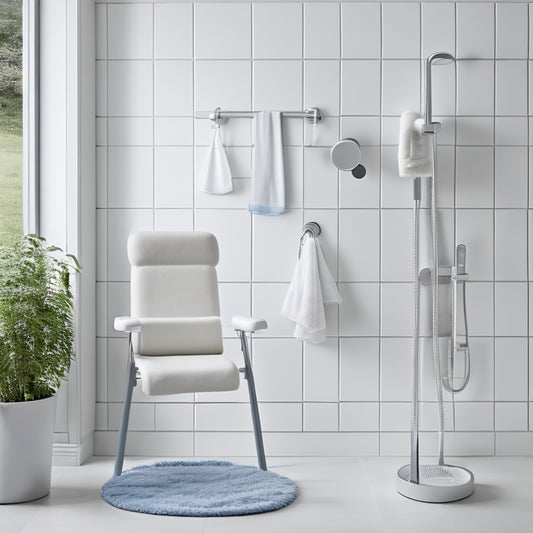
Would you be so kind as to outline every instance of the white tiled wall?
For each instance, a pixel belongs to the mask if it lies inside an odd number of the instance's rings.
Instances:
[[[533,8],[526,3],[380,2],[203,2],[97,1],[98,322],[97,453],[113,453],[121,406],[127,341],[111,329],[113,316],[129,312],[129,269],[125,250],[127,234],[134,228],[211,230],[218,238],[221,250],[219,277],[227,355],[242,365],[238,343],[229,327],[230,315],[252,313],[267,319],[271,327],[253,340],[253,357],[268,455],[408,454],[411,329],[411,181],[398,179],[396,157],[400,112],[423,107],[424,58],[435,50],[457,55],[457,77],[452,66],[434,68],[434,113],[444,125],[439,138],[439,197],[442,234],[441,261],[451,262],[454,241],[467,243],[469,325],[471,334],[472,376],[468,389],[454,398],[444,395],[448,452],[455,454],[533,453],[533,343],[527,338],[533,335],[533,183],[528,175],[533,156],[533,122],[531,116],[533,43]],[[245,384],[237,392],[150,398],[135,390],[127,452],[140,454],[229,455],[254,453]],[[284,119],[288,211],[280,217],[251,216],[247,211],[253,145],[251,119],[231,119],[222,130],[234,178],[233,194],[209,197],[198,190],[197,176],[212,135],[209,121],[198,116],[219,106],[227,110],[320,108],[326,117],[314,132],[299,119]],[[344,300],[340,306],[327,308],[328,338],[322,345],[304,345],[291,337],[292,325],[279,314],[293,269],[302,225],[313,219],[322,225],[321,243]],[[329,147],[341,137],[358,138],[368,173],[362,181],[335,170],[329,160]],[[423,453],[435,454],[436,408],[430,357],[423,357],[422,407]]]

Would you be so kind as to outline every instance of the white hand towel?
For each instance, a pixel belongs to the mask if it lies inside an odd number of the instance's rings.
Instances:
[[[263,111],[255,115],[255,129],[254,152],[249,209],[251,213],[266,215],[279,215],[285,211],[285,183],[281,126],[281,112],[276,112]]]
[[[200,191],[211,194],[225,194],[233,191],[231,172],[225,150],[221,139],[220,126],[216,126],[212,143],[208,151],[207,157],[200,173]]]
[[[309,237],[303,244],[298,262],[282,308],[281,314],[296,323],[294,334],[295,338],[313,343],[322,343],[326,338],[326,325],[324,305],[332,303],[342,303],[342,298],[338,292],[336,284],[328,268],[321,248],[316,239]]]
[[[417,112],[407,111],[402,114],[400,121],[399,146],[398,153],[399,176],[408,178],[421,177],[432,177],[432,144],[431,135],[423,135],[419,133],[418,126],[423,120]]]

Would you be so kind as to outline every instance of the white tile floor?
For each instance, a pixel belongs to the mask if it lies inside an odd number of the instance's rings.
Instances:
[[[446,504],[425,504],[405,499],[396,493],[394,487],[395,472],[405,461],[399,458],[269,458],[270,469],[294,479],[299,489],[299,496],[293,504],[280,511],[243,517],[199,518],[159,517],[117,510],[101,500],[99,488],[112,473],[112,458],[95,457],[80,467],[54,467],[51,494],[40,500],[24,504],[0,506],[0,532],[5,533],[81,533],[85,532],[112,533],[149,531],[160,533],[170,531],[184,533],[290,533],[294,532],[319,533],[446,533],[524,533],[532,531],[533,515],[533,457],[494,457],[449,459],[450,463],[464,466],[472,470],[476,477],[475,493],[464,501]],[[150,459],[127,459],[125,467],[148,463]],[[234,462],[251,463],[251,458],[237,458]]]

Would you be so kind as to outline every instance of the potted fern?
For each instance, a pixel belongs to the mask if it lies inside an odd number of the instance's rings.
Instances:
[[[0,247],[0,503],[12,503],[33,500],[48,494],[50,488],[53,436],[55,417],[55,394],[63,377],[67,376],[74,353],[74,326],[73,299],[69,284],[69,272],[81,270],[75,256],[62,254],[59,248],[47,245],[44,238],[34,235],[25,235],[14,247]]]

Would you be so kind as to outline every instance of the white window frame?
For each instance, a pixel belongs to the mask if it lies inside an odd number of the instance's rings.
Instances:
[[[24,233],[32,233],[39,234],[39,84],[39,0],[23,0],[23,229]]]

